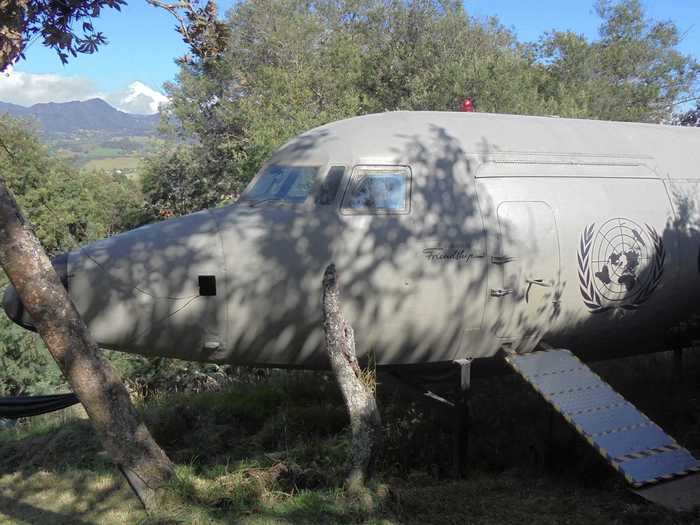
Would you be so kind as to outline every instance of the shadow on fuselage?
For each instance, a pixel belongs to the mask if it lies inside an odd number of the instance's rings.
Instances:
[[[476,178],[478,167],[504,151],[483,136],[473,156],[447,128],[431,123],[424,130],[385,132],[384,142],[368,137],[352,147],[364,153],[337,161],[348,168],[339,192],[331,205],[316,205],[311,198],[299,206],[277,202],[250,203],[246,202],[152,225],[83,248],[71,256],[66,282],[73,299],[100,344],[113,349],[194,360],[277,367],[326,368],[321,321],[321,280],[325,267],[334,261],[338,268],[344,307],[355,330],[359,356],[373,355],[378,366],[449,362],[455,358],[495,356],[501,343],[495,335],[507,322],[488,293],[499,284],[488,258],[515,233],[497,219],[497,205],[477,193]],[[506,319],[516,334],[521,333],[557,346],[566,346],[587,360],[661,349],[668,330],[694,310],[694,294],[679,294],[678,279],[688,279],[688,287],[697,286],[697,270],[691,274],[685,268],[690,246],[699,246],[694,195],[676,195],[677,218],[670,218],[662,237],[668,259],[664,264],[664,275],[643,309],[612,308],[585,316],[557,306],[564,291],[577,294],[580,285],[573,272],[557,275],[557,283],[542,297],[555,305]],[[379,163],[412,167],[411,208],[408,214],[346,214],[339,207],[349,186],[352,165]],[[296,138],[274,155],[275,163],[335,165],[334,152],[344,149],[332,132],[322,128]],[[469,261],[427,259],[425,249],[462,249]],[[216,295],[201,294],[200,277],[215,277]],[[650,282],[655,267],[647,265],[635,276],[639,282]],[[558,239],[564,250],[577,250],[579,239]],[[516,289],[510,299],[523,302],[524,289]],[[10,307],[14,320],[28,320]],[[78,272],[93,272],[82,282]],[[696,270],[698,253],[691,254]]]

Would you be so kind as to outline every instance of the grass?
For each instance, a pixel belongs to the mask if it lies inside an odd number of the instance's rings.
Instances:
[[[67,415],[46,415],[0,433],[0,523],[115,523],[277,524],[282,523],[451,524],[561,524],[657,524],[700,523],[700,513],[677,514],[646,503],[628,491],[622,481],[562,421],[555,418],[551,446],[546,446],[549,425],[548,408],[515,376],[474,381],[473,398],[474,425],[470,441],[471,471],[466,480],[450,479],[450,435],[414,407],[380,391],[387,446],[366,495],[350,495],[342,489],[349,446],[346,418],[339,393],[329,375],[281,371],[263,379],[237,383],[220,393],[155,395],[141,403],[141,410],[156,439],[177,464],[177,477],[168,488],[161,513],[147,517],[103,452],[80,408]],[[670,382],[671,360],[666,356],[630,359],[597,365],[595,369],[694,452],[700,452],[700,356],[688,355],[683,389]]]

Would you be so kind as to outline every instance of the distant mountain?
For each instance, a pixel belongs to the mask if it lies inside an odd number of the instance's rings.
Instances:
[[[28,112],[29,108],[13,104],[0,101],[0,114],[8,113],[13,116],[18,116],[16,117],[22,116]]]
[[[95,98],[84,101],[76,101],[61,103],[40,103],[27,107],[8,103],[0,102],[0,113],[7,113],[15,117],[36,121],[43,132],[49,135],[57,133],[73,133],[81,130],[98,131],[117,134],[144,135],[155,134],[160,115],[141,115],[126,113],[116,109],[102,99]]]

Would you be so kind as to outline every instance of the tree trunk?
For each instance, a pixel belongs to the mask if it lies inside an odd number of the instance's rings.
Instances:
[[[381,437],[381,421],[375,397],[369,386],[362,380],[361,371],[356,357],[354,335],[353,329],[342,315],[335,265],[331,264],[325,270],[323,280],[323,310],[326,347],[334,373],[341,389],[350,418],[352,435],[352,449],[351,468],[347,481],[348,488],[352,491],[362,488],[369,474],[369,470]]]
[[[39,241],[23,217],[15,200],[0,176],[0,262],[48,349],[84,406],[104,447],[148,511],[156,505],[156,493],[174,473],[171,461],[153,439],[131,402],[129,395],[119,375],[107,360],[101,356],[97,347],[60,281]]]

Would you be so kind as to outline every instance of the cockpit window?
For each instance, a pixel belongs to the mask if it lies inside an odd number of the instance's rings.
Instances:
[[[320,187],[315,199],[316,204],[325,205],[329,205],[334,203],[345,171],[345,166],[332,166],[329,170],[323,182]]]
[[[314,185],[320,167],[276,165],[270,165],[264,171],[250,190],[244,196],[245,200],[256,202],[268,200],[278,200],[296,203],[300,203],[306,200]]]
[[[342,207],[344,211],[358,213],[405,213],[409,212],[410,186],[410,177],[411,173],[409,167],[356,167],[353,176],[353,183],[344,198]]]

